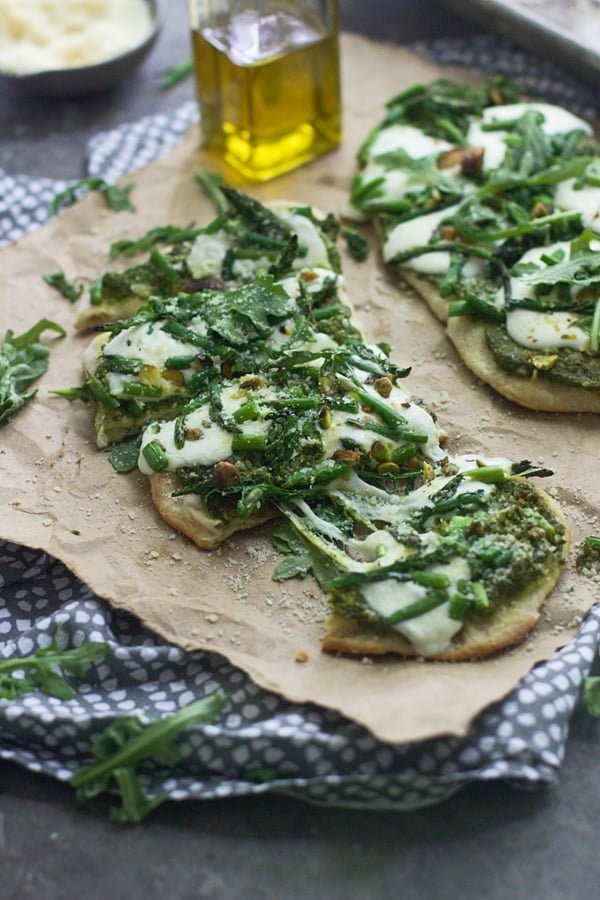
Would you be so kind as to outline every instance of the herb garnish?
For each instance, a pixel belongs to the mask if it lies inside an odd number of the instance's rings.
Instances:
[[[75,648],[65,648],[61,646],[62,640],[58,631],[47,648],[38,649],[32,656],[0,660],[0,699],[13,699],[19,695],[39,690],[51,696],[66,700],[72,699],[76,694],[61,672],[66,672],[78,678],[82,677],[90,664],[97,662],[105,657],[109,648],[108,643],[88,641]],[[23,672],[25,677],[14,677],[17,672]]]
[[[586,709],[592,716],[600,718],[600,676],[591,676],[586,678],[584,682],[583,701]]]
[[[121,807],[111,807],[110,816],[112,821],[119,824],[135,824],[141,822],[146,815],[168,799],[164,794],[150,799],[145,794],[140,784],[137,769],[141,763],[152,761],[173,767],[180,761],[180,752],[176,739],[189,726],[216,721],[228,699],[221,693],[216,693],[208,697],[191,703],[172,715],[144,724],[136,717],[118,718],[93,744],[92,751],[97,761],[80,769],[71,779],[78,800],[88,800],[104,793],[115,794],[121,798]]]
[[[23,334],[17,337],[10,329],[6,332],[3,342],[0,346],[0,425],[4,424],[14,417],[21,408],[36,395],[37,390],[26,390],[47,370],[49,349],[37,341],[45,330],[51,330],[64,337],[65,331],[61,326],[49,319],[43,319]]]
[[[357,261],[364,261],[369,256],[369,244],[362,234],[355,229],[348,227],[342,227],[340,231],[341,236],[345,239],[349,251],[352,257]]]
[[[289,522],[282,522],[277,527],[272,536],[272,542],[275,549],[284,554],[285,558],[276,565],[272,576],[275,581],[283,581],[298,576],[312,574],[323,589],[327,586],[339,572],[330,559],[307,541],[295,530]]]
[[[114,211],[135,211],[135,207],[132,203],[129,196],[135,184],[131,183],[122,187],[107,183],[103,177],[91,176],[83,179],[56,194],[50,205],[49,211],[51,215],[56,215],[58,211],[64,207],[70,206],[78,200],[84,191],[99,191],[102,195],[108,208]]]
[[[197,168],[194,173],[195,180],[213,203],[219,215],[222,215],[230,212],[230,204],[222,189],[222,179],[218,176],[213,174],[202,168]]]
[[[64,297],[74,303],[82,294],[84,289],[82,285],[77,286],[69,282],[61,270],[55,273],[44,275],[43,280],[49,285],[57,290]]]
[[[138,239],[122,239],[112,243],[109,254],[111,259],[119,256],[130,257],[142,252],[149,250],[157,243],[163,243],[171,245],[180,244],[192,240],[205,230],[201,228],[196,228],[193,224],[187,227],[169,226],[157,226]]]
[[[166,72],[159,82],[159,89],[162,91],[168,90],[177,85],[189,77],[193,70],[193,62],[191,56],[187,56],[169,69]]]

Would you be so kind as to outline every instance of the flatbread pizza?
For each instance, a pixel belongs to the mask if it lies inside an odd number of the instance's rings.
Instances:
[[[300,264],[296,252],[282,250],[274,269],[249,272],[244,283],[182,293],[173,280],[173,293],[153,296],[129,318],[107,323],[85,354],[85,381],[78,395],[95,403],[98,447],[110,449],[111,462],[121,473],[136,468],[149,477],[151,497],[162,518],[205,550],[215,549],[237,531],[254,527],[275,516],[282,518],[286,535],[278,531],[277,548],[288,555],[275,574],[279,579],[313,571],[327,591],[332,612],[323,649],[361,655],[388,652],[438,659],[475,659],[494,653],[522,639],[535,625],[541,604],[558,579],[568,542],[566,527],[558,508],[529,478],[543,473],[527,464],[470,455],[452,457],[444,450],[445,432],[425,405],[403,388],[409,370],[391,361],[389,347],[366,344],[354,323],[333,243],[318,259],[310,256],[310,241],[295,232],[291,247],[309,246]],[[323,216],[308,208],[294,207],[319,238]],[[260,218],[259,204],[252,200],[255,217],[271,228],[273,211]],[[293,556],[293,548],[303,548],[301,564]]]
[[[410,89],[389,102],[385,121],[370,134],[359,154],[361,169],[355,178],[346,214],[374,219],[380,236],[384,261],[418,292],[441,321],[448,321],[448,333],[468,367],[505,397],[530,408],[549,411],[596,412],[600,409],[600,152],[588,123],[559,106],[520,99],[517,87],[496,78],[478,89],[442,81]]]

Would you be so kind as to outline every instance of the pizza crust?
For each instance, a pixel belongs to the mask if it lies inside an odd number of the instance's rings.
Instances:
[[[96,305],[88,304],[79,310],[75,323],[76,331],[82,332],[118,320],[131,318],[147,301],[133,296],[118,303],[111,304],[106,302]]]
[[[486,343],[485,334],[485,325],[465,317],[459,317],[448,320],[447,333],[468,368],[479,378],[488,384],[504,397],[520,405],[537,411],[581,413],[585,412],[600,413],[600,392],[593,392],[552,381],[548,379],[513,375],[501,368],[496,362]]]
[[[161,517],[172,527],[186,535],[202,550],[216,550],[226,539],[236,532],[255,527],[280,514],[273,507],[265,506],[259,515],[245,519],[233,518],[227,521],[212,517],[200,497],[192,494],[173,497],[173,493],[180,485],[176,473],[163,472],[150,475],[150,482],[152,499]]]
[[[471,620],[453,639],[451,645],[441,653],[432,655],[428,659],[451,662],[468,661],[485,658],[496,654],[523,641],[539,620],[539,610],[557,582],[562,568],[562,560],[557,559],[548,569],[544,577],[516,595],[508,602],[502,603],[484,620]],[[328,632],[321,643],[324,651],[366,656],[392,653],[406,657],[422,657],[400,633],[379,633],[366,627],[357,621],[345,619],[336,613],[327,618]],[[546,492],[538,488],[544,503],[555,518],[566,527],[563,559],[569,551],[570,539],[565,520],[558,505]]]
[[[400,266],[396,268],[398,276],[417,292],[421,298],[425,300],[430,309],[440,322],[445,323],[448,321],[448,306],[451,299],[441,297],[438,286],[434,282],[412,270]]]

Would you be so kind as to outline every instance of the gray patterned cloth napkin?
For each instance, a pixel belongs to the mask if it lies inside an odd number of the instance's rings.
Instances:
[[[183,652],[140,626],[134,618],[114,611],[58,561],[41,552],[0,541],[0,658],[22,657],[48,645],[57,631],[66,646],[78,646],[86,640],[106,641],[111,646],[107,658],[89,667],[85,679],[72,682],[77,695],[68,702],[37,692],[0,702],[0,756],[65,781],[81,766],[91,761],[91,744],[116,717],[137,715],[144,721],[167,715],[219,688],[231,698],[220,723],[190,728],[181,740],[181,762],[174,768],[148,764],[140,780],[148,795],[165,794],[172,799],[228,797],[274,791],[321,803],[377,809],[407,810],[438,802],[469,782],[506,779],[525,788],[555,782],[563,758],[570,718],[600,642],[600,607],[589,612],[575,640],[544,663],[535,667],[506,699],[482,712],[465,738],[444,738],[397,746],[376,741],[364,728],[334,713],[314,706],[293,704],[256,686],[246,675],[212,652]],[[597,98],[556,68],[536,60],[498,39],[484,37],[469,40],[445,40],[418,47],[438,60],[519,75],[535,93],[589,115]],[[110,181],[157,157],[176,144],[197,116],[195,104],[189,102],[170,115],[153,116],[96,136],[88,147],[88,172]],[[65,182],[0,174],[0,243],[8,243],[47,219],[48,204]]]

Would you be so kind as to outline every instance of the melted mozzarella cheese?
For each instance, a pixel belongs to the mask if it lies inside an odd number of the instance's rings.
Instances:
[[[378,187],[378,196],[373,199],[374,203],[384,200],[388,202],[402,199],[407,192],[419,191],[425,188],[425,184],[414,181],[410,173],[399,168],[387,169],[383,165],[376,163],[368,163],[360,175],[362,185],[366,185],[378,179],[383,179]]]
[[[175,419],[160,424],[149,426],[143,433],[138,465],[143,474],[150,475],[154,472],[146,461],[142,451],[145,446],[152,441],[158,441],[165,451],[169,460],[168,471],[174,471],[179,468],[198,465],[212,465],[231,456],[233,434],[210,420],[209,405],[205,405],[189,414],[186,420],[186,428],[197,430],[202,436],[197,440],[186,440],[182,448],[176,448],[174,437]]]
[[[194,278],[201,278],[208,275],[216,276],[220,275],[223,261],[227,251],[232,245],[231,239],[225,232],[218,232],[214,234],[199,234],[194,242],[186,260],[188,269]]]
[[[380,131],[368,151],[368,158],[373,159],[379,155],[400,149],[404,151],[411,157],[416,159],[442,152],[444,150],[449,149],[451,145],[445,140],[427,135],[416,127],[408,125],[392,125]]]
[[[335,282],[336,292],[341,302],[347,302],[347,296],[345,288],[345,281],[343,275],[336,273],[329,268],[318,267],[312,268],[303,267],[299,273],[276,282],[290,298],[295,299],[300,295],[301,287],[310,294],[316,293],[322,289],[326,282]]]
[[[271,260],[264,256],[256,259],[236,259],[232,267],[233,275],[241,281],[248,282],[259,276],[262,271],[263,274],[267,272],[271,264]]]
[[[190,344],[186,344],[161,329],[160,322],[134,326],[120,332],[103,346],[103,356],[116,355],[143,361],[147,365],[158,367],[162,367],[168,357],[178,355],[191,355],[197,352],[197,348]],[[206,326],[199,319],[194,330],[199,334],[206,334]]]
[[[295,258],[292,268],[299,269],[319,267],[329,268],[330,264],[326,245],[318,229],[308,217],[294,211],[285,202],[269,204],[272,210],[281,221],[288,225],[293,232],[297,235],[299,246],[306,248],[306,255]],[[319,210],[312,209],[314,214],[319,218]]]
[[[577,315],[567,311],[542,312],[523,309],[517,309],[507,312],[506,323],[507,334],[519,345],[532,349],[550,349],[564,346],[582,350],[589,349],[589,334],[577,325]],[[562,251],[565,259],[569,259],[571,247],[569,242],[564,241],[555,243],[549,246],[532,248],[519,259],[518,263],[533,263],[544,268],[547,264],[542,260],[542,256],[555,256],[558,251]],[[514,275],[510,280],[512,298],[520,300],[535,298],[535,285],[529,284],[520,276]],[[501,289],[496,298],[504,304],[504,295]],[[592,250],[596,242],[591,242]],[[549,296],[555,294],[554,289]]]
[[[581,189],[575,189],[575,179],[570,179],[558,184],[554,199],[556,207],[561,210],[580,212],[583,226],[600,233],[600,187],[586,185]]]
[[[383,248],[384,261],[389,262],[398,254],[426,245],[439,225],[446,219],[451,217],[458,208],[459,203],[444,209],[408,220],[397,225],[388,233]],[[421,255],[402,262],[402,265],[427,274],[443,274],[447,271],[450,261],[450,254],[444,250]]]
[[[364,451],[368,452],[377,437],[373,432],[359,426],[348,423],[348,413],[334,409],[331,413],[331,422],[328,428],[321,433],[325,455],[330,458],[335,451],[341,447],[344,440],[349,440],[353,442]],[[373,417],[363,416],[365,422],[377,420]]]
[[[427,442],[419,446],[433,460],[443,459],[446,455],[439,445],[439,441],[444,435],[438,428],[429,412],[413,400],[408,393],[394,385],[389,396],[385,401],[390,408],[404,417],[411,429],[425,433],[427,437]],[[380,402],[382,397],[372,388],[368,385],[364,385],[364,389]]]
[[[160,321],[131,327],[122,331],[108,341],[104,346],[102,352],[105,357],[115,355],[142,361],[145,365],[162,369],[170,356],[185,355],[193,355],[197,353],[197,348],[190,344],[185,343],[173,336],[168,334],[160,328]],[[138,380],[136,375],[108,372],[107,379],[110,392],[116,396],[121,395],[125,382]],[[196,318],[194,330],[199,334],[206,334],[206,325],[200,320]]]
[[[391,626],[406,638],[418,653],[427,656],[442,653],[449,645],[453,637],[462,627],[462,621],[449,618],[449,603],[445,603],[421,615]],[[402,582],[392,579],[385,579],[361,586],[361,592],[367,603],[378,615],[387,618],[425,597],[428,589],[411,581]],[[433,566],[428,571],[446,575],[450,582],[448,590],[452,595],[459,581],[470,577],[469,565],[464,559],[456,558],[446,564]]]
[[[509,132],[503,129],[488,131],[482,129],[482,125],[486,124],[507,122],[521,117],[528,111],[540,112],[544,117],[542,129],[546,135],[553,135],[579,129],[590,135],[592,130],[588,123],[564,109],[551,104],[532,102],[487,107],[484,111],[482,119],[474,121],[467,132],[467,143],[471,146],[482,146],[485,151],[483,165],[485,170],[495,169],[502,163],[506,150],[505,140]]]
[[[232,454],[233,433],[211,420],[209,406],[206,404],[186,416],[185,423],[186,429],[199,432],[200,436],[187,438],[181,448],[176,447],[174,438],[175,420],[171,420],[158,424],[149,425],[143,433],[138,465],[143,474],[152,474],[152,470],[148,465],[141,451],[145,445],[154,440],[160,443],[168,458],[168,471],[175,471],[180,468],[194,466],[209,466],[229,458]],[[248,399],[249,393],[236,385],[225,387],[220,396],[224,416],[231,416]],[[243,435],[266,435],[270,423],[262,418],[252,421],[247,421],[238,426]],[[276,394],[267,387],[251,393],[257,400],[266,402]]]
[[[546,265],[542,260],[542,256],[551,256],[555,255],[557,251],[561,251],[567,259],[570,254],[570,243],[566,241],[561,242],[557,242],[548,246],[536,247],[529,250],[518,259],[518,264],[534,263],[539,267],[543,267]],[[535,286],[527,283],[519,276],[512,276],[510,282],[511,296],[515,299],[530,299],[535,297]]]
[[[506,330],[510,337],[521,346],[533,349],[547,349],[563,347],[569,347],[581,350],[589,350],[589,334],[576,325],[577,316],[565,311],[541,312],[522,309],[518,309],[507,312],[506,323]]]

